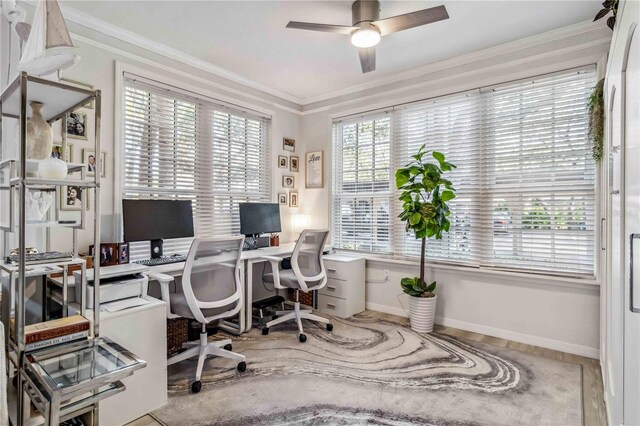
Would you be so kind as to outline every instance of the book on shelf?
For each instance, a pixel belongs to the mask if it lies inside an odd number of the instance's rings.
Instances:
[[[69,334],[44,340],[37,341],[33,343],[25,344],[25,350],[28,351],[36,350],[63,343],[66,343],[87,338],[89,334],[89,330],[85,330],[80,332]]]
[[[42,341],[49,340],[78,333],[87,332],[90,328],[90,321],[81,315],[72,316],[25,326],[25,344],[27,345]],[[14,329],[14,320],[12,317],[11,322],[11,332],[13,335]]]

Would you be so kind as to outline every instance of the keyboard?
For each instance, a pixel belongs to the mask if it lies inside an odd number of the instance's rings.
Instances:
[[[187,257],[183,255],[176,255],[172,256],[147,259],[134,261],[134,263],[141,264],[147,266],[155,266],[176,263],[185,262]]]

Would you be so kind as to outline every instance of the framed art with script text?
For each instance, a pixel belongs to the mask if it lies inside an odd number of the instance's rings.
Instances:
[[[305,155],[306,168],[305,166],[305,180],[306,188],[323,188],[324,184],[324,151],[315,151],[313,152],[307,152]]]

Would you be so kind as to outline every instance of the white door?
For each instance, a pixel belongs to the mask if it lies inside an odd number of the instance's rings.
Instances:
[[[625,167],[624,178],[624,234],[626,238],[625,261],[625,307],[624,330],[624,425],[640,425],[640,45],[637,29],[633,35],[629,46],[625,72],[624,65],[622,79],[624,100],[623,105],[624,110],[623,143]]]

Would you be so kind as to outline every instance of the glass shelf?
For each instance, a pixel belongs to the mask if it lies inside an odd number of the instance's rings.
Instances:
[[[39,383],[47,393],[59,393],[62,399],[85,392],[93,391],[101,387],[127,377],[137,370],[146,366],[146,362],[139,359],[133,354],[118,344],[104,337],[86,340],[44,349],[29,353],[26,357],[26,368],[37,378]]]

